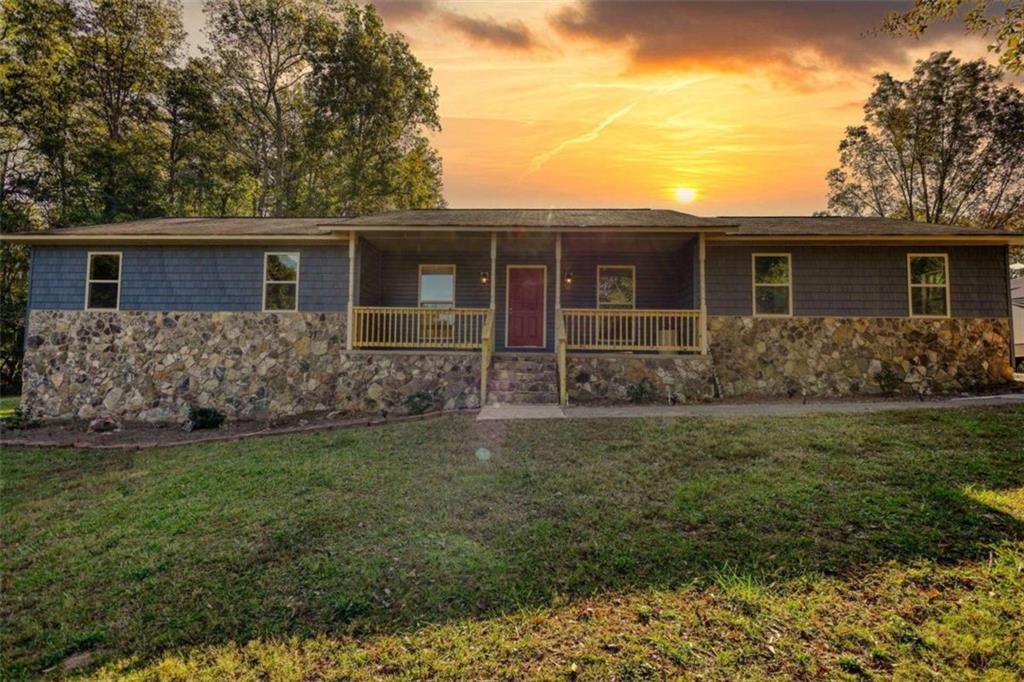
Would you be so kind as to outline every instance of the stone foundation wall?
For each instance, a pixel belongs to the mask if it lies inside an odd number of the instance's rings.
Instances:
[[[404,397],[423,390],[434,396],[435,406],[449,409],[479,406],[479,355],[466,353],[398,353],[344,352],[346,313],[184,312],[104,312],[35,310],[30,317],[23,376],[23,403],[33,416],[45,418],[90,418],[101,414],[129,420],[182,421],[191,405],[213,406],[232,418],[279,416],[322,410],[405,412]]]
[[[912,394],[966,391],[997,385],[1013,379],[1009,359],[1009,319],[832,318],[828,317],[766,318],[711,316],[708,321],[709,343],[723,395],[807,395],[832,396],[882,392],[878,374],[888,367],[894,373],[897,392]]]
[[[628,399],[627,388],[631,385],[638,385],[646,380],[652,388],[651,402],[668,403],[671,395],[679,402],[696,402],[714,399],[714,374],[713,361],[710,356],[650,355],[595,355],[579,354],[567,356],[567,367],[569,399],[571,404],[606,403],[625,403]]]

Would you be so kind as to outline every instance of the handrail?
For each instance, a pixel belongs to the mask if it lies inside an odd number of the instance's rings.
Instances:
[[[357,306],[353,308],[354,348],[408,348],[481,349],[483,345],[483,335],[491,312],[489,308],[436,308]]]
[[[494,308],[488,308],[486,317],[483,328],[481,349],[480,392],[480,402],[481,406],[486,405],[488,381],[488,372],[492,360],[494,349]]]
[[[568,388],[567,365],[566,350],[567,352],[567,339],[565,319],[561,308],[556,315],[556,345],[558,372],[559,390],[559,401],[561,405],[568,405]]]
[[[697,310],[671,309],[644,310],[630,309],[563,309],[561,313],[567,340],[567,349],[583,350],[670,351],[701,352],[701,312]]]

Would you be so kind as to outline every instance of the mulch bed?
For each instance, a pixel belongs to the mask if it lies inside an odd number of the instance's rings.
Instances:
[[[87,420],[73,420],[57,422],[46,422],[26,429],[14,430],[0,434],[0,445],[7,447],[89,448],[118,450],[181,446],[191,444],[239,440],[250,437],[300,433],[323,430],[363,427],[431,419],[446,414],[476,414],[478,410],[434,411],[417,415],[384,417],[379,414],[347,415],[343,418],[327,413],[313,413],[292,416],[271,420],[238,420],[225,422],[220,428],[184,432],[179,424],[167,423],[124,422],[119,430],[102,433],[89,432]]]

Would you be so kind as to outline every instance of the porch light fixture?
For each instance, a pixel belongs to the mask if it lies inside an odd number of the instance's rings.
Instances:
[[[573,275],[571,272],[567,272],[564,277],[564,283],[566,286],[570,286],[573,282]]]
[[[481,285],[488,285],[489,281],[489,274],[485,271],[480,271],[480,281]]]

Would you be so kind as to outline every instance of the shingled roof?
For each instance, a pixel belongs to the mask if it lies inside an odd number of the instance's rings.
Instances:
[[[756,236],[909,236],[926,235],[930,236],[959,235],[997,236],[1011,234],[989,230],[874,217],[847,217],[837,216],[817,217],[795,216],[769,216],[761,217],[720,217],[723,222],[739,226],[732,234]]]
[[[705,218],[672,210],[656,209],[428,209],[390,212],[354,218],[319,217],[307,218],[214,217],[210,218],[159,218],[31,232],[0,235],[4,240],[34,243],[62,242],[67,243],[152,243],[208,241],[222,243],[248,243],[300,241],[331,241],[352,230],[446,231],[533,230],[587,231],[598,230],[705,231],[724,237],[807,238],[850,238],[949,237],[955,239],[1024,243],[1024,234],[879,218],[782,216]]]
[[[593,208],[589,209],[432,209],[389,212],[341,220],[330,225],[346,229],[362,227],[443,228],[447,227],[514,228],[549,228],[556,229],[586,228],[677,227],[681,228],[726,227],[731,223],[713,218],[705,218],[672,210],[656,209],[622,209]]]

